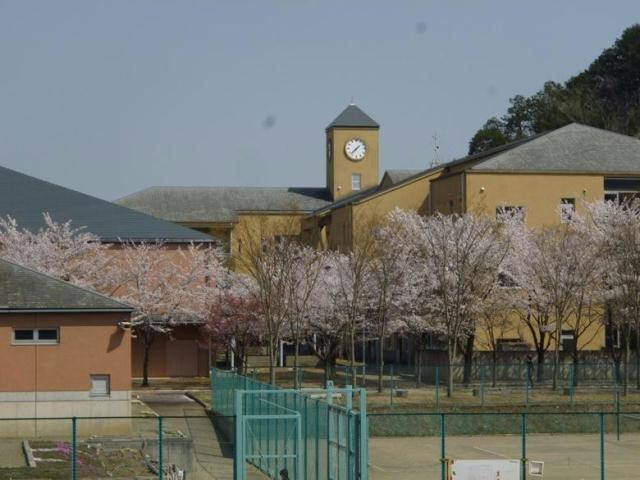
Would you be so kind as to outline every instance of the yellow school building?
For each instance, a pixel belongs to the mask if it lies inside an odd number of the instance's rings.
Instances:
[[[528,226],[541,227],[559,222],[557,209],[560,204],[579,209],[581,200],[623,199],[640,191],[640,139],[575,123],[475,155],[469,156],[422,170],[387,169],[381,176],[379,152],[380,125],[356,105],[350,104],[325,129],[325,152],[326,174],[324,185],[313,188],[217,187],[151,187],[118,200],[118,204],[215,236],[223,246],[233,265],[240,269],[243,251],[252,247],[251,243],[267,236],[292,235],[315,247],[348,250],[357,242],[358,234],[396,207],[428,215],[438,212],[445,214],[466,212],[494,215],[499,208],[525,208]],[[505,344],[530,344],[530,338],[524,329],[514,328],[504,332]],[[410,348],[403,344],[407,339],[394,339],[390,348],[400,360]],[[584,349],[601,351],[605,346],[605,337],[602,331]],[[486,349],[485,342],[478,338],[477,349]]]

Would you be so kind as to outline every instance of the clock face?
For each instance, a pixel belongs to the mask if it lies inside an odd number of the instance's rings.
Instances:
[[[366,151],[366,146],[364,142],[360,139],[355,138],[347,141],[345,145],[345,152],[348,158],[352,160],[357,161],[361,160],[365,157]]]

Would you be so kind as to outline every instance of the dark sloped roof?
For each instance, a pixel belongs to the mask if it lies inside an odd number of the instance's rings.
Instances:
[[[307,213],[330,203],[330,195],[327,189],[323,188],[214,187],[189,187],[155,186],[119,199],[116,203],[172,222],[232,222],[236,220],[236,212],[283,212],[297,211]]]
[[[404,169],[398,170],[386,170],[385,173],[391,184],[395,184],[403,181],[411,177],[419,174],[425,171],[424,170]]]
[[[354,104],[351,104],[341,112],[326,128],[329,129],[336,127],[379,128],[379,124],[358,107]]]
[[[0,312],[15,311],[37,311],[41,310],[58,311],[132,311],[129,306],[89,290],[74,285],[16,264],[0,257]]]
[[[576,123],[573,123],[530,139],[515,148],[501,151],[470,167],[472,171],[494,170],[517,171],[572,172],[627,173],[640,173],[640,139]]]
[[[10,216],[15,219],[20,227],[35,231],[44,227],[43,213],[47,211],[56,222],[65,222],[71,220],[75,227],[85,227],[87,232],[91,232],[106,242],[116,242],[120,240],[149,241],[163,240],[170,243],[189,242],[209,242],[214,240],[207,235],[95,197],[85,194],[2,167],[0,167],[0,217]]]

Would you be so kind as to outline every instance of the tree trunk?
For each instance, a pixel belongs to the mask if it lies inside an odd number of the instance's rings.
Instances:
[[[355,324],[353,324],[351,329],[350,336],[350,359],[351,373],[351,385],[355,388],[357,385],[357,374],[355,366]]]
[[[497,382],[497,351],[495,347],[492,351],[492,387],[496,388]]]
[[[297,389],[296,390],[300,388],[299,381],[298,369],[299,357],[299,339],[297,334],[294,340],[294,367],[293,365],[294,373],[294,389]]]
[[[378,383],[377,387],[379,394],[383,389],[383,378],[384,356],[384,342],[382,337],[378,337],[378,353],[377,357],[378,363]]]
[[[465,386],[469,386],[471,379],[474,349],[475,335],[471,333],[465,341],[465,347],[463,351],[464,364],[463,371],[463,383]]]
[[[416,372],[416,388],[420,388],[422,379],[422,344],[418,343],[416,354],[416,364],[415,368]]]
[[[556,334],[554,350],[553,363],[553,369],[552,388],[554,391],[557,390],[558,383],[559,365],[560,354],[561,332],[561,326],[556,328]]]
[[[623,396],[627,396],[628,392],[629,380],[629,375],[630,353],[630,338],[629,332],[630,328],[627,328],[625,333],[624,360],[624,375],[623,392]]]
[[[537,372],[536,377],[538,385],[544,381],[545,353],[544,349],[538,349],[537,352]]]
[[[148,376],[149,353],[151,345],[145,342],[144,346],[143,369],[143,376],[142,387],[149,387]]]
[[[278,340],[271,339],[268,343],[268,352],[270,360],[269,365],[269,379],[271,385],[276,385],[276,373],[275,366],[277,361],[278,349]],[[275,342],[275,348],[273,347]]]
[[[449,339],[448,344],[448,353],[447,351],[448,359],[448,367],[447,390],[447,397],[452,397],[453,393],[454,386],[453,381],[453,365],[454,363],[456,350],[455,345],[455,340]]]

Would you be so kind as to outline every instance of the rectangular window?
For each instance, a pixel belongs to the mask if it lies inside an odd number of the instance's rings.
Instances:
[[[561,210],[560,212],[561,216],[561,220],[563,223],[567,223],[571,221],[575,212],[575,198],[561,198]]]
[[[13,344],[59,344],[59,332],[58,328],[43,328],[41,329],[13,329]]]
[[[90,395],[97,397],[105,397],[110,395],[110,375],[90,375],[91,384],[91,388]]]
[[[355,173],[353,174],[352,175],[352,190],[355,191],[361,190],[361,174]]]

